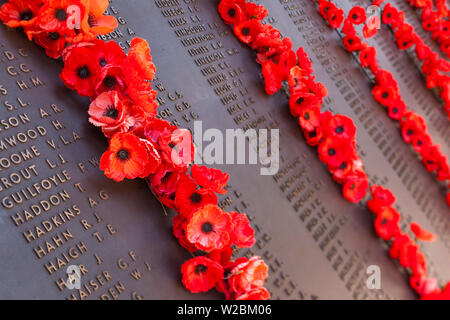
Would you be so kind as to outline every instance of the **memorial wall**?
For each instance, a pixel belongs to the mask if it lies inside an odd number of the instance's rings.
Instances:
[[[228,193],[222,196],[219,203],[224,210],[248,213],[256,233],[256,245],[250,249],[236,250],[235,256],[261,256],[269,266],[269,277],[266,284],[274,299],[411,299],[416,298],[408,283],[408,275],[388,257],[386,244],[375,236],[372,214],[363,207],[345,201],[325,166],[316,160],[316,150],[307,145],[295,120],[290,116],[287,97],[280,92],[272,96],[265,94],[260,68],[253,52],[239,42],[217,12],[218,0],[111,0],[108,14],[117,17],[119,28],[100,39],[115,41],[127,51],[131,39],[138,36],[149,41],[158,74],[153,86],[158,93],[158,117],[194,131],[194,122],[202,120],[202,129],[280,129],[280,160],[278,174],[263,176],[258,165],[214,165],[230,174]],[[58,77],[63,63],[48,58],[42,49],[27,40],[25,34],[0,25],[0,299],[221,299],[217,293],[191,294],[181,285],[180,265],[192,256],[178,244],[172,233],[172,213],[164,209],[142,179],[118,183],[107,179],[99,168],[99,160],[107,145],[103,135],[87,121],[88,100],[67,89]],[[266,20],[292,39],[295,49],[302,45],[311,58],[318,79],[329,89],[324,108],[352,117],[357,127],[358,150],[371,181],[396,191],[397,207],[404,215],[402,229],[414,220],[437,235],[437,242],[420,244],[429,262],[429,274],[443,282],[450,279],[450,218],[443,191],[404,143],[396,126],[372,98],[370,83],[353,59],[342,47],[338,33],[327,26],[310,0],[266,0],[255,2],[266,6],[270,13]],[[407,105],[425,118],[430,134],[446,156],[450,156],[450,131],[447,118],[438,100],[426,87],[411,58],[397,49],[389,31],[384,27],[370,42],[377,47],[381,64],[395,75]],[[82,273],[82,289],[70,290],[64,286],[69,265],[78,265]],[[367,289],[367,268],[372,265],[380,266],[382,289]],[[395,4],[406,11],[408,21],[420,27],[416,13],[399,0]],[[341,0],[340,6],[368,6],[370,2]],[[433,46],[431,38],[424,33],[424,39]]]

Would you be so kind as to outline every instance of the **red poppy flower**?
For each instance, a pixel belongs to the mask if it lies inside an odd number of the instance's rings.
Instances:
[[[178,127],[172,125],[167,121],[156,118],[154,118],[149,122],[148,122],[145,128],[144,133],[145,138],[155,143],[158,143],[160,137],[172,134],[174,131],[178,129]]]
[[[257,287],[247,292],[237,296],[235,300],[254,300],[252,301],[261,300],[266,300],[270,299],[270,293],[266,288],[262,287]]]
[[[182,247],[183,247],[190,252],[194,252],[198,251],[197,247],[193,244],[188,241],[186,237],[186,229],[188,221],[187,218],[180,214],[177,214],[173,219],[173,233],[174,235],[177,239]]]
[[[422,135],[423,132],[426,132],[426,124],[424,119],[420,116],[412,112],[407,115],[405,120],[403,120],[400,124],[402,132],[402,136],[405,142],[410,143],[419,135]]]
[[[362,31],[363,31],[363,37],[366,39],[368,39],[376,35],[378,31],[378,29],[374,27],[370,27],[368,24],[365,24]]]
[[[438,145],[434,145],[425,150],[421,153],[422,159],[423,164],[424,164],[427,171],[432,172],[433,172],[439,169],[439,163],[438,159],[441,155],[440,150]]]
[[[92,97],[94,93],[95,86],[99,75],[99,66],[93,58],[90,50],[81,46],[80,48],[74,48],[72,54],[70,54],[65,62],[64,67],[60,76],[67,87],[78,92],[80,95]]]
[[[258,34],[262,31],[262,25],[260,20],[248,20],[234,26],[234,32],[235,34],[241,42],[248,44],[252,43],[255,39]]]
[[[343,189],[343,195],[345,199],[352,203],[358,203],[366,196],[368,187],[369,187],[369,183],[368,179],[366,175],[351,175],[344,184]]]
[[[301,47],[300,46],[296,53],[297,55],[298,63],[300,68],[306,75],[310,75],[313,74],[314,70],[313,70],[311,61],[308,56],[308,55],[305,50]]]
[[[301,114],[303,110],[314,108],[319,109],[320,114],[320,109],[319,101],[315,95],[309,92],[297,91],[291,95],[289,100],[289,104],[290,110],[292,116],[297,117]]]
[[[348,35],[343,38],[343,43],[346,50],[350,52],[357,51],[361,50],[363,48],[361,40],[357,35]]]
[[[189,177],[182,171],[175,170],[174,168],[166,165],[164,165],[153,175],[148,180],[152,190],[159,198],[162,203],[167,206],[171,208],[176,208],[175,199],[176,191],[177,187],[180,183]]]
[[[377,63],[376,57],[377,53],[375,47],[371,46],[367,46],[362,49],[360,53],[360,63],[362,67],[368,67],[375,66]]]
[[[268,266],[258,257],[254,257],[244,262],[240,263],[231,270],[231,275],[229,279],[230,288],[235,292],[238,296],[243,293],[250,292],[253,288],[263,287],[265,281],[268,276]]]
[[[330,14],[332,11],[337,9],[336,5],[333,3],[329,1],[319,1],[319,13],[327,20],[330,15]]]
[[[377,185],[375,185],[371,187],[370,192],[371,190],[372,199],[368,201],[367,205],[370,211],[377,215],[381,210],[382,208],[392,206],[395,202],[396,200],[394,196],[390,190]]]
[[[436,235],[422,228],[418,223],[413,222],[410,224],[410,228],[416,237],[418,239],[422,241],[432,242],[436,240]]]
[[[327,121],[325,127],[326,136],[349,141],[355,140],[356,135],[356,127],[353,122],[351,118],[341,115],[332,115]]]
[[[360,39],[357,35],[356,30],[353,23],[348,19],[350,18],[346,18],[344,21],[343,27],[342,28],[342,32],[347,36],[356,36]]]
[[[328,170],[333,174],[333,178],[337,183],[342,184],[349,180],[351,176],[358,172],[357,167],[362,167],[362,165],[358,164],[362,161],[357,160],[357,154],[355,150],[353,153],[345,153],[344,158],[340,161],[338,165],[328,164]],[[350,196],[350,192],[347,191],[346,194]],[[352,185],[348,185],[349,189]]]
[[[196,211],[189,220],[186,231],[187,238],[190,242],[195,244],[200,250],[206,251],[219,250],[230,244],[230,233],[232,226],[232,220],[230,214],[223,212],[218,206],[210,204]]]
[[[159,166],[161,160],[155,157],[157,156],[150,157],[145,143],[133,134],[129,133],[117,133],[111,138],[108,150],[102,155],[100,163],[100,169],[104,171],[107,177],[118,182],[123,181],[125,178],[132,179],[140,177],[148,171],[148,167],[155,169]]]
[[[194,293],[206,292],[213,288],[216,284],[223,279],[223,273],[224,271],[222,266],[216,262],[204,256],[200,256],[190,260],[184,263],[181,270],[182,274],[182,281],[186,289]]]
[[[127,71],[138,74],[140,81],[144,80],[150,81],[154,79],[156,68],[152,61],[151,51],[147,41],[143,39],[136,37],[131,40],[130,47],[124,66]]]
[[[338,168],[343,162],[351,157],[356,153],[352,145],[347,142],[340,139],[330,138],[326,138],[319,146],[318,150],[319,154],[319,159],[324,163],[328,165],[333,168]]]
[[[414,275],[410,277],[410,284],[413,289],[421,296],[432,294],[437,288],[438,290],[438,282],[436,278],[426,278],[425,276],[419,275]]]
[[[80,9],[80,13],[81,21],[84,17],[85,13],[85,8],[79,0],[48,0],[40,10],[39,15],[39,26],[44,30],[50,32],[56,31],[60,32],[64,32],[70,30],[68,20],[69,16],[68,12],[68,8],[72,6],[76,6]]]
[[[119,66],[110,65],[101,69],[98,80],[95,89],[96,96],[100,94],[107,91],[114,91],[119,92],[123,96],[127,94],[127,88],[125,75],[123,73],[123,69]]]
[[[398,30],[396,33],[396,41],[397,47],[401,50],[405,50],[411,47],[415,44],[415,40],[413,34],[412,35],[413,30],[409,31],[404,31]]]
[[[232,243],[236,245],[237,247],[242,248],[249,248],[253,246],[255,242],[255,233],[254,229],[250,225],[250,223],[246,214],[240,214],[236,212],[231,212],[230,214],[232,218],[232,222],[233,226],[232,230],[230,234]]]
[[[383,23],[390,25],[391,24],[395,22],[398,18],[398,10],[389,3],[387,3],[383,10],[382,19]]]
[[[267,94],[272,95],[279,91],[281,89],[282,85],[283,78],[283,73],[274,62],[268,60],[263,62],[262,67],[262,71],[265,83],[265,90]]]
[[[90,48],[94,57],[95,61],[97,61],[100,68],[106,67],[111,65],[118,66],[122,66],[126,58],[126,55],[122,48],[114,41],[107,42],[100,40],[93,41],[94,45]]]
[[[219,5],[218,9],[221,17],[227,25],[228,24],[235,25],[239,24],[244,21],[245,15],[243,10],[246,4],[244,0],[222,0]]]
[[[432,141],[430,136],[426,133],[422,133],[422,134],[416,134],[412,141],[412,145],[416,152],[420,153],[421,154],[422,153],[432,145]]]
[[[393,87],[389,86],[375,85],[373,89],[372,88],[372,93],[376,101],[377,101],[382,105],[386,107],[395,106],[399,98],[399,95],[397,89]]]
[[[113,31],[118,27],[118,23],[115,17],[111,15],[104,14],[107,9],[109,5],[109,0],[80,0],[83,5],[85,6],[87,15],[85,14],[81,22],[81,28],[84,34],[95,36],[98,35],[103,35],[109,33]]]
[[[316,105],[312,106],[311,106],[304,108],[303,107],[300,111],[299,118],[299,124],[301,128],[307,132],[309,132],[315,130],[320,124],[320,107]]]
[[[126,98],[124,102],[126,109],[126,122],[128,127],[129,127],[128,131],[133,133],[140,138],[144,137],[145,128],[148,122],[153,118],[153,114],[147,113],[144,109],[139,106],[135,105],[129,98]]]
[[[110,137],[117,132],[127,132],[130,127],[126,120],[125,114],[126,110],[119,94],[115,91],[109,91],[98,96],[91,104],[88,112],[90,116],[89,122],[96,126],[101,128],[106,137]]]
[[[332,9],[334,10],[330,10],[328,14],[328,19],[327,19],[330,25],[330,27],[336,29],[340,27],[343,22],[344,18],[344,11],[341,9]]]
[[[192,140],[192,136],[189,130],[185,129],[177,129],[170,133],[164,134],[159,137],[158,142],[162,152],[162,155],[165,161],[177,167],[183,168],[188,166],[194,160],[195,150],[194,144]]]
[[[189,218],[194,212],[203,207],[209,204],[217,204],[218,200],[216,195],[212,191],[208,189],[198,189],[197,183],[191,179],[186,179],[178,184],[176,191],[175,201],[178,208],[181,214]]]
[[[364,23],[366,20],[366,14],[365,9],[359,6],[354,6],[350,11],[348,15],[348,17],[352,23],[358,25]]]
[[[309,90],[304,80],[306,76],[306,72],[303,70],[298,66],[293,66],[295,67],[291,68],[290,73],[288,79],[288,83],[290,91],[291,96],[296,93],[299,92],[307,93],[308,89]]]
[[[56,32],[41,32],[34,35],[33,38],[36,43],[37,44],[45,49],[46,54],[51,58],[56,59],[60,58],[65,48],[66,42],[64,36],[59,33],[55,31]]]
[[[405,246],[412,242],[412,239],[406,234],[400,234],[402,233],[395,235],[389,251],[389,254],[392,259],[398,259],[400,255],[401,252]]]
[[[268,15],[268,10],[262,5],[258,5],[254,3],[248,2],[246,2],[244,11],[245,11],[247,19],[251,19],[262,20]]]
[[[321,127],[320,126],[316,128],[313,131],[305,132],[304,133],[307,144],[311,146],[318,146],[321,141],[323,137],[323,131]]]
[[[400,215],[394,208],[390,207],[383,207],[379,213],[375,221],[375,231],[379,237],[385,240],[389,240],[400,232],[400,229],[398,224],[400,219]]]
[[[281,74],[282,74],[283,80],[287,80],[289,78],[291,69],[297,64],[297,57],[295,53],[291,50],[288,50],[276,55],[273,57],[273,61],[278,65],[278,68]]]
[[[211,259],[219,263],[223,266],[229,265],[231,257],[233,253],[233,250],[231,246],[227,246],[220,250],[214,250],[210,252],[209,252],[207,256]],[[230,271],[225,268],[225,272]]]
[[[397,120],[401,119],[405,114],[407,110],[407,107],[404,101],[402,100],[397,100],[397,103],[394,105],[388,106],[388,114],[390,118]]]
[[[217,169],[211,168],[204,166],[193,165],[191,168],[191,173],[193,178],[198,184],[204,188],[212,190],[212,191],[221,194],[225,194],[227,191],[223,188],[227,185],[229,178],[228,174]]]
[[[36,22],[39,9],[42,3],[40,0],[10,0],[1,6],[0,15],[0,19],[3,23],[9,27],[13,28],[22,27],[26,28],[34,25]]]

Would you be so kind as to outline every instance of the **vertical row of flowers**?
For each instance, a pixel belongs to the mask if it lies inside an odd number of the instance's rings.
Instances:
[[[390,118],[398,123],[402,136],[404,142],[412,147],[421,160],[424,166],[428,172],[434,173],[439,183],[444,183],[446,187],[446,202],[450,207],[450,169],[447,159],[440,149],[440,146],[434,143],[427,131],[427,126],[425,120],[420,115],[409,109],[401,96],[397,81],[391,73],[379,66],[377,58],[377,52],[376,48],[367,44],[357,33],[355,26],[363,24],[367,20],[364,8],[356,6],[351,9],[347,17],[343,17],[343,21],[338,25],[334,24],[330,24],[331,28],[338,29],[342,26],[341,31],[343,35],[342,41],[346,50],[356,56],[361,67],[364,68],[372,74],[374,78],[374,86],[372,90],[372,95],[377,102],[386,109]],[[324,0],[319,0],[318,5],[320,14],[325,20],[330,21],[333,16],[335,11],[340,12],[343,11],[330,1]],[[404,35],[405,39],[400,41],[405,42],[410,35],[409,32]],[[389,10],[385,10],[384,15],[389,17]],[[369,38],[372,34],[364,36]]]
[[[267,24],[261,24],[268,10],[245,0],[222,0],[219,5],[219,12],[224,21],[233,27],[234,32],[240,41],[248,45],[256,51],[257,61],[262,67],[266,91],[269,94],[273,94],[279,90],[286,80],[289,87],[289,104],[291,114],[297,118],[308,144],[318,148],[319,159],[326,164],[336,182],[343,184],[343,195],[348,201],[358,203],[366,196],[369,183],[361,161],[355,149],[356,128],[352,120],[344,116],[321,111],[322,102],[327,93],[326,89],[321,83],[316,82],[311,62],[305,51],[301,47],[296,54],[291,50],[292,42],[287,38],[281,39],[280,31]],[[443,288],[439,287],[436,279],[428,278],[425,257],[414,240],[400,229],[400,213],[394,209],[395,198],[392,192],[374,184],[370,189],[371,199],[367,203],[367,207],[374,215],[374,225],[377,235],[386,241],[390,247],[390,254],[393,259],[399,259],[400,263],[410,274],[410,285],[423,298],[438,299],[436,298],[450,299],[450,282]],[[344,19],[344,12],[336,7],[331,6],[323,10],[327,13],[328,21],[337,28],[341,25]],[[418,240],[433,241],[435,237],[415,223],[411,223],[411,230]],[[372,31],[366,29],[366,34]]]
[[[10,0],[1,7],[0,18],[7,26],[17,28],[21,26],[31,40],[42,46],[51,58],[62,57],[64,64],[60,77],[66,86],[92,101],[88,111],[90,123],[100,128],[109,142],[108,150],[101,156],[100,167],[107,177],[118,182],[128,179],[142,178],[147,180],[150,187],[161,203],[177,212],[173,220],[173,232],[180,245],[198,256],[182,265],[182,282],[188,290],[195,293],[208,291],[214,288],[224,293],[227,299],[269,299],[271,293],[263,286],[268,274],[268,267],[260,257],[232,259],[233,248],[250,248],[255,242],[255,231],[251,228],[247,215],[234,212],[225,212],[218,205],[218,194],[225,194],[229,175],[216,169],[193,165],[195,151],[190,131],[178,128],[163,120],[157,118],[156,92],[152,88],[151,82],[155,77],[156,68],[152,61],[149,45],[145,40],[138,38],[133,39],[127,55],[118,44],[95,39],[97,35],[111,32],[117,25],[115,18],[103,15],[109,4],[108,0],[34,0],[28,1]],[[70,24],[72,6],[76,6],[81,23],[77,25]]]

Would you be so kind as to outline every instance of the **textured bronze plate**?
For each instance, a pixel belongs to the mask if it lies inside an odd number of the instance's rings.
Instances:
[[[0,145],[7,146],[0,153],[0,190],[3,205],[0,210],[0,298],[61,299],[128,299],[142,297],[148,299],[211,299],[221,297],[215,294],[193,295],[186,292],[180,283],[180,265],[190,257],[171,236],[171,221],[142,181],[115,183],[106,179],[98,168],[98,159],[107,146],[104,137],[87,122],[88,101],[67,90],[58,78],[62,64],[46,57],[43,51],[27,41],[24,35],[0,26]],[[363,208],[343,201],[340,189],[317,159],[314,150],[307,146],[294,119],[289,115],[286,99],[281,93],[269,98],[264,92],[259,67],[249,49],[241,45],[217,14],[217,0],[115,0],[108,12],[119,19],[119,29],[103,39],[116,41],[125,48],[135,35],[149,40],[159,77],[154,83],[159,92],[160,117],[191,129],[195,120],[203,120],[203,128],[280,128],[281,160],[280,173],[275,176],[260,176],[258,166],[232,165],[217,166],[230,173],[230,192],[222,198],[221,205],[226,210],[237,210],[249,213],[257,233],[257,244],[250,250],[236,253],[261,255],[270,266],[270,277],[267,285],[275,299],[409,299],[415,297],[408,285],[408,277],[388,258],[385,246],[374,236],[371,214]],[[338,34],[327,28],[310,1],[268,0],[258,2],[266,5],[270,13],[269,21],[309,53],[318,78],[330,91],[325,107],[352,117],[358,126],[358,146],[371,181],[385,185],[394,190],[398,198],[398,206],[405,218],[403,227],[415,220],[439,236],[438,241],[423,247],[430,262],[431,274],[443,282],[450,278],[448,263],[450,256],[449,217],[443,194],[432,177],[402,142],[397,129],[371,97],[369,83],[348,54],[341,48]],[[401,79],[400,88],[406,102],[427,119],[432,137],[440,143],[446,155],[450,155],[450,130],[439,102],[427,91],[420,76],[406,55],[396,50],[388,30],[383,29],[374,41],[380,49],[381,64]],[[82,278],[82,291],[57,286],[66,276],[66,267],[73,264],[82,265],[87,272]],[[366,268],[374,264],[381,268],[382,290],[368,290]],[[417,19],[411,10],[407,19]],[[15,138],[15,146],[8,143]]]

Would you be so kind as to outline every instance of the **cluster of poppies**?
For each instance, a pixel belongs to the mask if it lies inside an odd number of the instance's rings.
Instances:
[[[287,80],[290,70],[296,63],[296,58],[295,54],[292,50],[292,41],[287,37],[282,39],[280,31],[269,24],[262,24],[262,20],[266,17],[268,12],[262,5],[258,5],[244,0],[221,0],[219,7],[219,13],[226,24],[232,25],[235,34],[240,41],[248,45],[257,52],[257,62],[262,65],[262,70],[265,83],[265,89],[268,94],[272,95],[281,89],[283,81]]]
[[[437,89],[438,94],[444,102],[445,111],[450,119],[450,78],[447,74],[450,70],[450,63],[444,59],[439,58],[438,53],[434,52],[420,37],[414,30],[414,27],[404,21],[404,13],[388,3],[383,10],[382,21],[390,27],[393,31],[397,46],[401,50],[406,50],[413,47],[417,58],[421,63],[421,70],[426,79],[428,89]],[[450,42],[450,22],[448,22],[448,33]]]
[[[372,93],[375,100],[387,109],[389,117],[398,122],[402,135],[403,140],[408,144],[411,145],[421,158],[426,170],[436,174],[437,180],[448,183],[447,189],[450,189],[450,168],[448,164],[447,159],[440,149],[439,145],[434,144],[431,137],[428,133],[425,121],[420,115],[408,109],[406,104],[403,100],[400,93],[398,84],[393,75],[388,71],[379,67],[377,59],[377,52],[375,47],[371,46],[364,42],[357,32],[355,26],[360,25],[365,23],[367,19],[364,8],[355,5],[349,12],[343,23],[342,30],[344,36],[342,40],[344,46],[346,50],[359,57],[359,62],[362,68],[367,68],[375,76],[375,84],[372,90]],[[390,15],[390,6],[388,3],[383,15],[383,19]],[[447,202],[450,207],[450,192],[447,192]],[[410,32],[405,38],[410,36]],[[326,0],[320,2],[323,4]]]
[[[163,204],[179,213],[173,220],[173,233],[183,247],[193,253],[206,253],[188,261],[182,267],[183,283],[190,292],[205,292],[215,287],[229,299],[269,299],[270,293],[263,286],[268,274],[268,267],[260,257],[231,259],[233,246],[240,248],[250,248],[255,242],[255,231],[251,228],[247,215],[234,212],[225,212],[219,207],[217,194],[225,194],[229,175],[218,170],[192,164],[195,151],[191,133],[156,117],[157,112],[156,91],[152,90],[151,82],[155,76],[156,68],[152,61],[149,45],[145,40],[138,38],[132,40],[127,55],[118,44],[95,39],[96,34],[115,29],[111,19],[103,15],[109,1],[85,0],[65,0],[31,1],[11,0],[1,7],[1,18],[9,27],[22,27],[29,37],[45,48],[51,58],[62,57],[64,64],[60,77],[66,86],[79,94],[90,98],[89,121],[100,129],[109,140],[108,150],[101,156],[100,167],[106,176],[118,182],[128,179],[145,178],[153,192]],[[81,28],[70,29],[67,24],[73,4],[81,8]]]
[[[418,224],[413,221],[410,225],[410,229],[415,237],[416,241],[400,229],[400,214],[394,207],[396,199],[390,191],[380,186],[372,186],[371,191],[372,198],[368,201],[367,205],[369,209],[375,216],[375,220],[374,224],[377,235],[382,239],[388,242],[390,248],[389,254],[392,259],[397,259],[402,267],[409,270],[410,282],[411,287],[417,292],[422,299],[450,299],[450,282],[447,284],[445,289],[439,288],[437,279],[433,278],[428,278],[427,265],[425,255],[421,252],[416,240],[426,241],[430,242],[436,239],[435,235],[430,232],[425,230]]]
[[[30,40],[34,40],[37,44],[45,49],[47,55],[52,58],[59,58],[68,44],[74,44],[88,41],[92,41],[99,35],[106,34],[113,31],[118,25],[117,21],[113,16],[103,15],[109,4],[109,0],[9,0],[1,8],[0,15],[0,19],[3,23],[12,28],[22,28]]]
[[[440,50],[450,59],[450,32],[449,9],[446,0],[425,0],[427,1],[419,0],[406,0],[413,7],[419,10],[423,28],[432,33],[432,37],[440,46]]]

